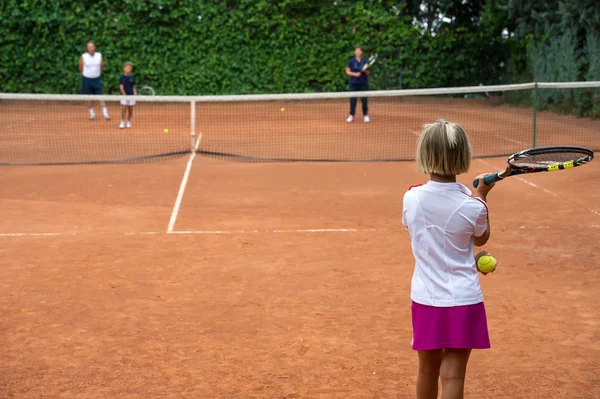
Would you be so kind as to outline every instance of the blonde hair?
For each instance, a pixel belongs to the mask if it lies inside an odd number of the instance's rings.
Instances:
[[[126,61],[123,66],[124,67],[128,66],[132,67],[132,63],[130,61]]]
[[[465,132],[459,125],[440,119],[434,123],[424,125],[423,130],[418,140],[416,156],[416,161],[418,169],[425,173],[446,176],[456,175],[467,172],[470,166],[471,154],[471,147],[467,136]]]

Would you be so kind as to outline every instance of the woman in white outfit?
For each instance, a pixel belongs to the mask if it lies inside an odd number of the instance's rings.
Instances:
[[[103,95],[102,83],[100,76],[104,68],[104,61],[100,52],[96,52],[95,42],[89,41],[86,46],[87,52],[80,57],[79,66],[79,70],[82,74],[82,83],[81,94]],[[110,120],[109,114],[104,102],[105,101],[100,101],[100,103],[105,120]],[[95,112],[91,101],[88,103],[90,116],[90,120],[95,120]]]

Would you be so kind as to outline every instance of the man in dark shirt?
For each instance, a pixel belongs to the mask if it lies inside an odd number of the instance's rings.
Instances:
[[[367,59],[363,58],[363,50],[362,46],[357,46],[355,49],[355,57],[351,58],[348,63],[346,69],[346,73],[349,77],[349,87],[350,91],[368,91],[368,78],[370,74],[370,70],[368,68],[364,70],[363,69],[367,63]],[[365,123],[369,123],[370,119],[368,115],[368,100],[365,96],[361,98],[362,107],[362,111]],[[350,98],[350,115],[347,120],[347,122],[354,122],[354,118],[356,109],[357,98],[355,97]]]

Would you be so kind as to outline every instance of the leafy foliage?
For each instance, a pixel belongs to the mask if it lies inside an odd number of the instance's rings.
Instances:
[[[596,0],[582,0],[575,2],[567,0],[507,0],[508,17],[515,22],[515,40],[527,43],[527,61],[516,63],[517,76],[525,76],[524,80],[556,82],[587,80],[600,80],[599,60],[600,46],[600,11]],[[543,108],[583,115],[600,116],[598,105],[599,98],[596,90],[585,89],[569,90],[557,90],[545,89],[539,91],[539,104]],[[513,61],[519,56],[513,52]]]
[[[183,95],[331,91],[345,90],[347,83],[344,68],[355,44],[363,44],[368,52],[380,53],[371,81],[371,89],[432,87],[499,83],[507,80],[506,66],[510,56],[510,43],[502,37],[502,9],[500,1],[469,0],[407,1],[363,0],[162,0],[80,0],[76,2],[61,0],[2,0],[0,12],[0,92],[78,93],[81,77],[77,69],[78,58],[85,50],[85,41],[94,40],[105,59],[104,86],[107,93],[118,93],[118,79],[124,61],[132,61],[138,85],[151,85],[158,93]]]

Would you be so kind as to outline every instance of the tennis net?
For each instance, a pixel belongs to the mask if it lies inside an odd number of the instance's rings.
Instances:
[[[364,123],[360,98],[357,102],[354,123],[345,122],[349,115],[349,98],[356,93],[338,93],[220,96],[134,96],[126,99],[136,99],[130,128],[120,128],[122,96],[0,94],[0,165],[21,165],[149,162],[180,157],[194,151],[201,156],[248,162],[370,162],[405,161],[414,159],[416,143],[422,125],[442,118],[461,124],[470,136],[474,157],[504,156],[531,146],[560,144],[585,146],[596,150],[600,149],[600,115],[600,82],[549,83],[410,90],[362,92],[368,100],[368,114],[372,122]],[[104,120],[99,101],[104,101],[112,120]],[[92,99],[96,120],[89,120],[88,103]]]

